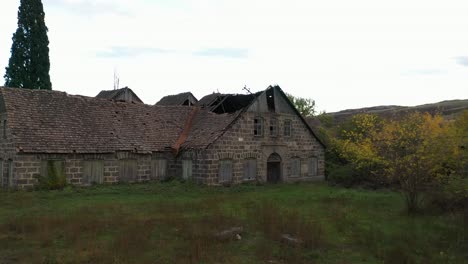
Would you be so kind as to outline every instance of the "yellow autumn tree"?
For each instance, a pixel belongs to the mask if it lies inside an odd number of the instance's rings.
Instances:
[[[453,154],[453,149],[452,142],[449,137],[449,125],[445,123],[442,117],[438,115],[434,116],[428,114],[412,113],[400,120],[394,120],[386,122],[378,136],[379,138],[377,147],[382,158],[385,162],[385,168],[384,173],[390,179],[399,183],[403,194],[405,198],[408,211],[413,212],[417,210],[423,197],[422,194],[431,187],[450,175],[452,168],[450,164]]]

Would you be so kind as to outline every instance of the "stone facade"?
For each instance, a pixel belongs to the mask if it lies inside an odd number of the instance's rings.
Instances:
[[[110,116],[118,121],[121,127],[126,122],[134,122],[127,127],[120,128],[119,126],[109,131],[99,128],[91,136],[102,141],[102,145],[83,145],[78,126],[72,130],[68,128],[58,128],[67,133],[76,133],[72,135],[60,135],[66,140],[52,143],[56,150],[47,148],[49,141],[55,139],[46,133],[42,138],[33,138],[34,144],[28,145],[26,140],[32,136],[28,130],[24,130],[22,121],[17,119],[15,124],[9,124],[13,117],[18,117],[15,109],[24,110],[15,105],[18,94],[32,100],[29,96],[36,95],[33,91],[6,90],[0,89],[0,126],[2,134],[0,138],[0,178],[2,187],[31,188],[36,185],[41,174],[47,174],[49,163],[58,162],[69,184],[78,185],[90,185],[97,179],[99,183],[142,182],[153,180],[162,180],[168,177],[178,177],[209,185],[234,184],[251,181],[268,182],[284,182],[322,180],[324,176],[324,147],[278,87],[266,89],[271,93],[263,92],[252,96],[248,104],[244,101],[246,97],[232,98],[231,102],[249,106],[230,113],[222,114],[192,108],[167,106],[155,108],[141,104],[121,103],[114,103],[100,99],[95,103],[91,99],[71,98],[59,99],[67,95],[54,93],[40,98],[42,101],[50,95],[59,97],[54,102],[70,100],[69,104],[83,104],[82,108],[95,107],[97,114],[106,120],[107,108],[113,111]],[[46,119],[50,122],[55,122],[55,117],[48,116],[44,111],[55,111],[52,107],[39,111],[41,115],[30,119]],[[133,133],[144,133],[139,136],[143,142],[151,142],[151,147],[132,138],[124,142],[121,138],[131,135],[134,125]],[[93,125],[98,124],[90,116],[82,119]],[[35,123],[30,126],[24,123],[28,127],[39,130],[43,128]],[[106,142],[117,142],[120,147],[112,149],[112,145]],[[134,113],[138,114],[139,123],[131,118]],[[261,119],[261,133],[254,133],[258,128]],[[97,174],[90,178],[90,171]],[[4,95],[11,96],[11,101]],[[61,119],[66,121],[66,114]],[[31,109],[31,115],[36,114]],[[170,133],[171,126],[174,132]],[[77,146],[72,149],[68,146]]]

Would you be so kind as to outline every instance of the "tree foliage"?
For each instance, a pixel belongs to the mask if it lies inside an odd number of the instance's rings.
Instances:
[[[306,98],[296,97],[290,94],[287,94],[288,99],[290,100],[302,116],[306,117],[310,116],[314,116],[316,114],[315,105],[315,101],[309,98]]]
[[[468,118],[468,110],[456,122],[448,122],[438,115],[433,116],[429,114],[413,113],[397,120],[382,120],[374,115],[364,114],[354,116],[350,123],[345,126],[340,133],[340,137],[334,140],[333,144],[341,158],[350,162],[359,175],[364,175],[367,179],[378,181],[385,179],[385,183],[398,183],[406,199],[408,210],[413,212],[418,209],[424,193],[435,186],[439,186],[455,175],[463,175],[466,171],[466,141]]]
[[[11,56],[4,76],[5,80],[5,86],[22,88],[39,89],[45,89],[50,90],[52,87],[49,74],[50,67],[47,29],[44,19],[45,16],[41,0],[21,0],[18,13],[18,27],[12,38]]]

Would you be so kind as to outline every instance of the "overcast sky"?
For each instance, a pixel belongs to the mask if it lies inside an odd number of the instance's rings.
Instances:
[[[414,105],[452,99],[468,99],[468,1],[442,0],[386,0],[319,0],[113,0],[43,0],[50,43],[51,77],[53,89],[75,94],[94,96],[101,90],[113,89],[114,69],[120,77],[120,86],[130,86],[145,103],[153,104],[165,95],[191,91],[198,98],[216,91],[224,93],[245,93],[242,89],[245,85],[253,91],[263,90],[269,85],[278,83],[288,94],[315,99],[319,110],[334,111],[376,105]],[[17,11],[20,0],[0,0],[0,73],[3,77],[10,56],[11,38],[17,27]]]

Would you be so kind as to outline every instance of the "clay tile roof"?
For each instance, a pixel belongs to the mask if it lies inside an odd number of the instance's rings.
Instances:
[[[16,149],[28,153],[109,153],[125,150],[141,153],[150,153],[156,151],[162,151],[172,146],[183,130],[185,122],[193,107],[181,106],[153,106],[123,102],[119,102],[90,97],[69,95],[63,92],[12,88],[0,88],[0,106],[7,114],[8,124]]]
[[[198,100],[193,95],[191,92],[184,92],[186,93],[182,93],[174,95],[170,95],[163,97],[160,101],[155,104],[158,105],[183,105],[186,100],[188,99],[190,100],[191,99],[196,103]]]
[[[200,111],[194,119],[192,128],[190,133],[182,147],[186,149],[195,149],[206,148],[223,134],[236,119],[239,115],[240,111],[235,113],[225,114],[217,114],[206,110],[204,111]]]
[[[123,87],[125,88],[122,88],[114,90],[104,90],[99,93],[96,97],[97,98],[107,99],[112,100],[117,100],[120,94],[121,95],[123,93],[128,92],[132,94],[132,97],[136,102],[143,103],[141,99],[129,88],[127,87]]]

